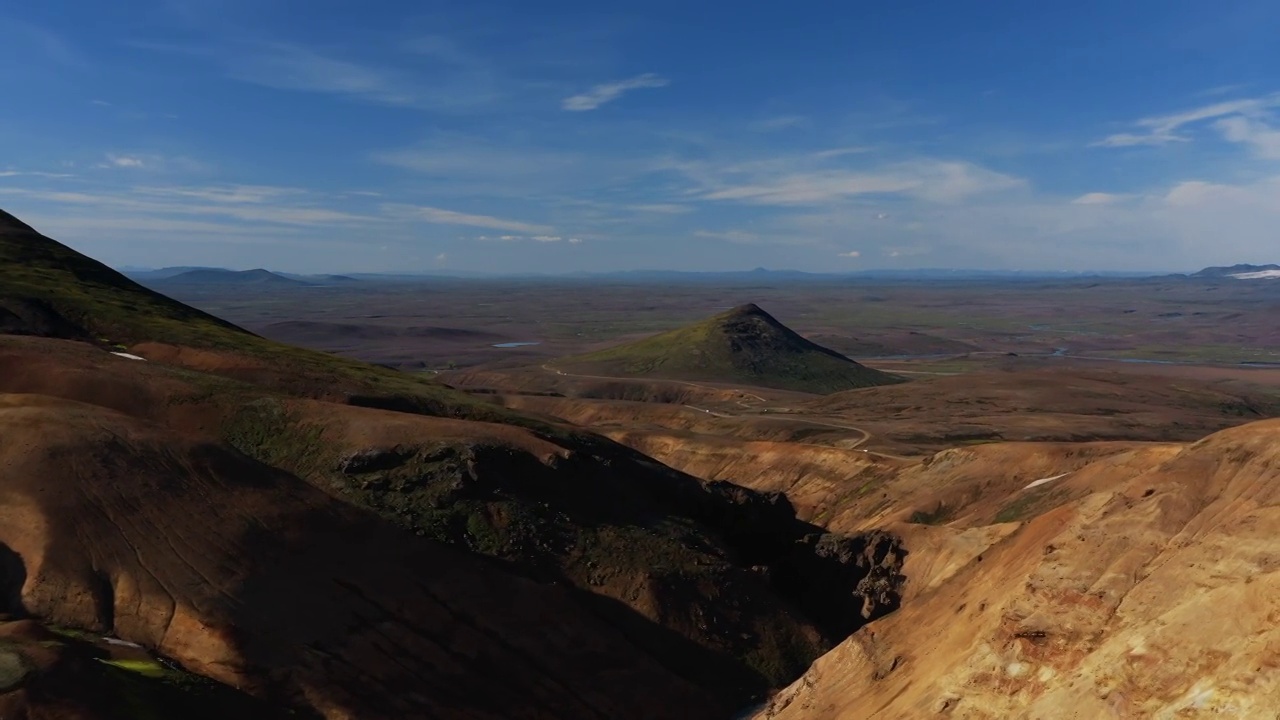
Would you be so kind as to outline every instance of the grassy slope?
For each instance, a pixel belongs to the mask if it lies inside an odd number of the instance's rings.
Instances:
[[[234,347],[254,337],[232,325],[144,288],[106,266],[39,234],[8,214],[0,210],[0,302],[16,300],[35,300],[43,302],[64,318],[103,341],[126,344],[147,340],[163,339],[168,342],[208,347]]]
[[[236,354],[284,371],[290,380],[285,387],[301,394],[342,393],[362,399],[358,402],[422,413],[515,424],[551,432],[551,427],[522,417],[427,379],[335,356],[272,342],[146,288],[110,268],[36,232],[7,213],[0,211],[0,311],[16,303],[38,301],[101,344],[123,348],[148,341]]]
[[[755,306],[747,305],[698,323],[627,344],[567,359],[564,365],[587,368],[599,373],[719,382],[733,382],[805,392],[824,393],[902,382],[899,378],[861,365],[801,337]]]

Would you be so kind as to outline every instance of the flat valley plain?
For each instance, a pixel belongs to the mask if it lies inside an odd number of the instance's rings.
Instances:
[[[653,454],[656,433],[694,445],[699,440],[790,442],[871,450],[891,456],[917,456],[945,448],[1001,441],[1191,441],[1223,428],[1280,413],[1280,282],[1178,277],[967,280],[776,279],[760,272],[760,278],[638,282],[597,279],[468,279],[362,280],[331,285],[187,285],[155,281],[154,288],[272,339],[417,372],[437,374],[454,386],[492,396],[493,401],[586,425]],[[807,338],[870,366],[913,380],[902,385],[821,396],[754,389],[746,399],[744,388],[566,374],[555,367],[557,359],[604,348],[696,322],[751,301]]]
[[[855,359],[904,357],[912,360],[973,359],[973,353],[1061,354],[1102,358],[1224,364],[1280,363],[1280,282],[1163,277],[1146,279],[1108,279],[961,281],[890,281],[861,279],[647,282],[583,279],[494,280],[430,278],[414,281],[363,280],[332,285],[231,285],[152,282],[151,287],[269,337],[406,368],[434,370],[498,362],[507,365],[580,353],[686,325],[747,302],[755,302],[802,335]],[[502,343],[540,343],[499,349]]]

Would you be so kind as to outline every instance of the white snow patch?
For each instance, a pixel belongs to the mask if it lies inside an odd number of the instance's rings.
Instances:
[[[1037,480],[1023,487],[1023,490],[1032,489],[1062,478],[1070,474],[1069,472]]]
[[[141,648],[141,645],[131,642],[116,638],[105,637],[101,639],[107,644],[135,648]]]
[[[128,353],[120,352],[111,352],[111,354],[120,357],[132,360],[145,361],[146,359],[140,356]]]
[[[1254,279],[1280,279],[1280,270],[1266,270],[1262,271],[1239,273],[1230,275],[1232,278],[1245,280]]]

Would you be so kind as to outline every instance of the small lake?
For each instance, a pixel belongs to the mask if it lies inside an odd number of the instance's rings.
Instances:
[[[492,347],[497,348],[515,348],[529,346],[536,346],[542,343],[539,341],[529,341],[525,342],[508,342],[493,344]]]

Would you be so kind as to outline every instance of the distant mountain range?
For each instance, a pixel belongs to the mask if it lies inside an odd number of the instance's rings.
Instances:
[[[326,285],[359,282],[355,278],[343,275],[301,275],[292,273],[274,272],[259,268],[251,270],[238,271],[222,268],[200,267],[172,267],[159,269],[126,269],[125,274],[136,281],[147,283],[168,285],[173,284],[203,285],[218,284],[251,285]]]
[[[1261,279],[1280,279],[1280,265],[1274,264],[1261,265],[1245,264],[1237,264],[1232,266],[1216,267],[1208,267],[1189,276],[1195,278],[1231,278],[1244,280]]]
[[[415,273],[352,273],[344,275],[308,275],[266,270],[236,271],[220,268],[196,267],[176,267],[159,269],[124,267],[121,272],[136,280],[147,282],[182,277],[183,282],[237,282],[230,274],[269,272],[273,275],[306,283],[330,284],[365,280],[411,282],[433,279],[597,280],[648,283],[835,281],[846,279],[941,280],[1039,280],[1089,278],[1132,278],[1155,277],[1160,273],[1120,271],[1036,271],[921,268],[915,269],[881,269],[836,273],[819,273],[785,269],[775,270],[763,268],[723,271],[635,270],[598,272],[542,273],[490,273],[456,270]]]
[[[541,273],[483,273],[457,270],[417,273],[364,273],[311,275],[258,269],[240,271],[223,268],[184,266],[157,269],[126,267],[121,272],[136,281],[157,284],[316,285],[330,285],[362,282],[419,282],[427,280],[467,280],[471,279],[547,281],[601,281],[668,284],[679,283],[835,282],[847,280],[938,281],[1029,281],[1093,279],[1131,279],[1172,277],[1191,278],[1280,279],[1280,265],[1238,264],[1208,267],[1196,272],[1167,274],[1129,271],[1057,271],[918,268],[914,269],[876,269],[837,273],[818,273],[795,270],[758,268],[740,271],[635,270],[603,272]]]

